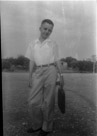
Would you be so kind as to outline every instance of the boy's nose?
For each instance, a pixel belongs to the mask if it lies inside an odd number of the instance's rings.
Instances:
[[[46,30],[46,34],[47,33],[50,31]]]
[[[49,30],[46,30],[46,34],[49,34],[50,33]]]

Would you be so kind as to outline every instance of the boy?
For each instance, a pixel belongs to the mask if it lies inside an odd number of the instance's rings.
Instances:
[[[53,130],[53,118],[55,99],[55,90],[56,85],[57,73],[58,71],[61,75],[60,63],[60,62],[58,59],[58,49],[56,44],[49,38],[53,30],[54,24],[50,19],[47,19],[43,20],[39,29],[40,31],[40,35],[39,39],[36,40],[31,43],[28,48],[26,53],[26,57],[30,59],[29,72],[29,82],[30,92],[28,101],[29,103],[29,112],[31,116],[32,126],[32,128],[28,130],[29,134],[31,132],[35,132],[40,130],[39,136],[45,136],[50,132]],[[63,77],[61,76],[61,84],[63,84]],[[36,66],[36,70],[35,68]]]

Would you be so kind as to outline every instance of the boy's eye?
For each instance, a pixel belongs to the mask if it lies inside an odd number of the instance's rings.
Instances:
[[[48,30],[50,32],[52,31],[50,29],[44,28],[44,30]]]

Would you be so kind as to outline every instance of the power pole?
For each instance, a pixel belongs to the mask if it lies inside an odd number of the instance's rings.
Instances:
[[[91,57],[93,64],[93,73],[95,73],[96,65],[96,59],[97,59],[96,55],[92,55]]]
[[[95,60],[93,63],[93,73],[95,73]]]

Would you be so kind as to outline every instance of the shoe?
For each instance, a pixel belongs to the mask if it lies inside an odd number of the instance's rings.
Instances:
[[[46,136],[51,132],[48,132],[41,130],[38,136]]]
[[[29,128],[27,131],[27,133],[32,133],[37,132],[41,130],[41,128],[34,130],[32,129],[34,128]]]

